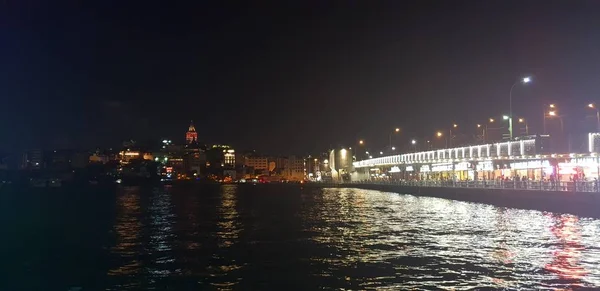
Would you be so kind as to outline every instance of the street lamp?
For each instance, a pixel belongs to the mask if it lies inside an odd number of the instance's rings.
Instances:
[[[412,138],[411,143],[415,152],[417,151],[416,148],[416,143],[417,143],[415,139],[413,139]]]
[[[596,110],[597,124],[597,131],[600,131],[600,111],[597,106],[596,107],[594,103],[589,103],[588,106],[589,108],[594,109]]]
[[[364,144],[364,141],[363,140],[359,140],[359,144],[362,145]]]
[[[437,137],[440,138],[444,135],[443,134],[441,131],[438,131],[436,134]],[[448,140],[449,139],[445,138],[445,146],[447,149],[448,145]]]
[[[487,124],[481,125],[483,124],[477,124],[477,128],[482,128],[482,138],[484,144],[486,141]],[[494,119],[489,119],[492,120]]]
[[[556,111],[553,110],[548,112],[548,116],[555,118],[553,117],[555,117],[559,119],[561,127],[561,132],[564,133],[564,125],[562,116],[558,115]]]
[[[524,123],[525,127],[525,131],[526,135],[529,135],[528,124],[527,120],[526,120],[523,118],[519,118],[518,121],[520,123]]]
[[[554,104],[549,104],[548,107],[551,110],[547,111],[547,108],[544,108],[543,113],[543,134],[546,134],[546,117],[549,116],[553,116],[557,113],[555,112],[556,108],[556,105]]]
[[[526,84],[532,81],[530,77],[526,77],[520,80],[519,80],[512,85],[509,92],[509,117],[509,133],[511,141],[513,137],[513,133],[512,118],[513,117],[512,110],[512,91],[515,86],[520,83],[525,84]]]
[[[454,122],[453,127],[449,130],[450,146],[451,148],[452,146],[452,142],[453,138],[452,129],[453,128],[457,128],[459,126],[455,123]]]
[[[389,134],[389,146],[391,150],[392,147],[392,135],[396,133],[399,133],[400,132],[400,128],[395,128],[394,131]]]

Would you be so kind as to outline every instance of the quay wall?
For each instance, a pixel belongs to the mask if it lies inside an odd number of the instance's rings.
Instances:
[[[388,184],[336,184],[328,187],[355,188],[391,192],[421,196],[433,197],[478,203],[491,204],[496,206],[525,209],[530,209],[562,213],[568,213],[582,216],[600,218],[600,193],[585,192],[549,191],[535,190],[501,189],[465,188],[407,186]]]

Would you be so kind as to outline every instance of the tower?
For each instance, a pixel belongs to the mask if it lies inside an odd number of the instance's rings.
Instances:
[[[197,142],[197,133],[193,124],[193,121],[191,121],[188,130],[186,134],[186,144],[191,144]]]

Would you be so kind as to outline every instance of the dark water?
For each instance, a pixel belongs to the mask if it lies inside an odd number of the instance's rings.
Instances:
[[[67,290],[74,287],[90,290],[298,290],[382,289],[387,290],[434,289],[573,289],[600,286],[600,221],[568,215],[502,208],[486,205],[373,191],[348,189],[301,189],[295,186],[257,185],[198,186],[155,188],[125,187],[111,193],[87,189],[75,194],[55,189],[32,193],[2,193],[0,211],[2,237],[0,290]]]

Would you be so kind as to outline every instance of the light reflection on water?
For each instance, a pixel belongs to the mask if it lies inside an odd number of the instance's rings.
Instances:
[[[562,289],[600,286],[599,221],[570,215],[494,207],[487,205],[358,189],[304,189],[288,186],[227,186],[196,189],[155,189],[147,193],[137,188],[124,189],[118,195],[114,230],[116,241],[109,251],[117,258],[107,273],[111,276],[109,290],[153,289],[173,285],[175,289],[204,288],[220,290],[247,289],[273,290],[285,288],[302,289],[360,289],[377,288],[394,290],[417,289],[448,289],[497,288]]]

